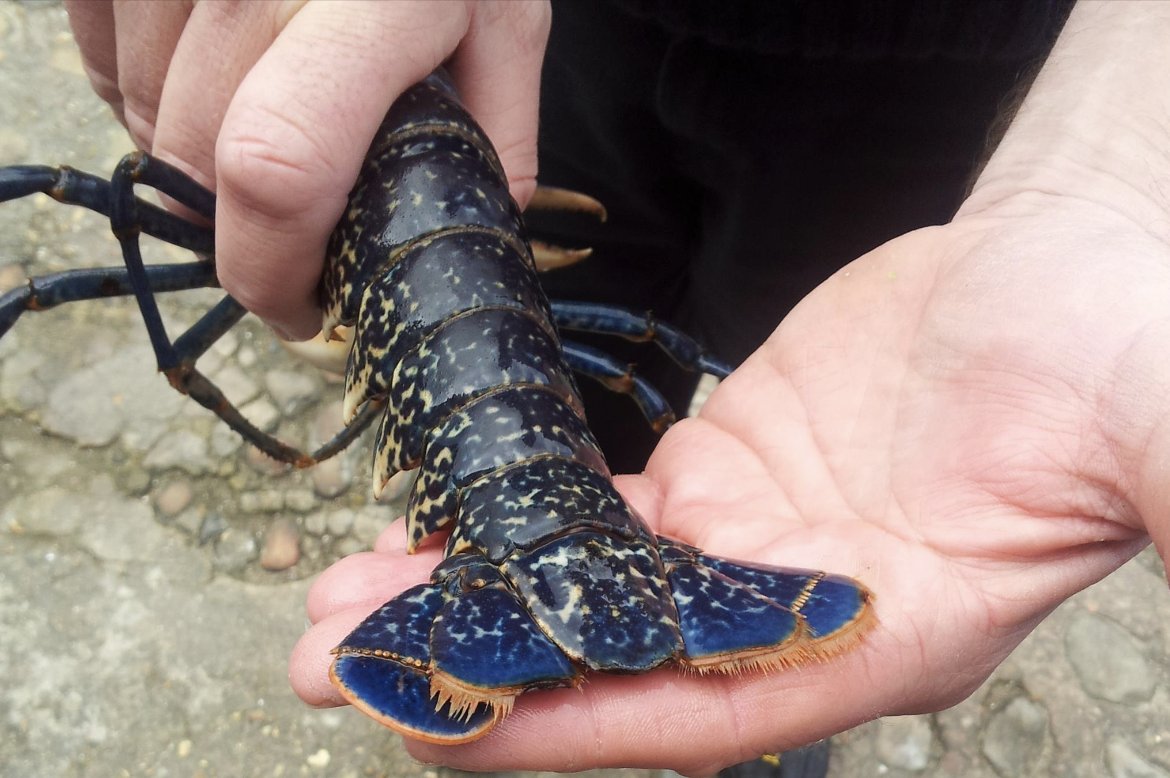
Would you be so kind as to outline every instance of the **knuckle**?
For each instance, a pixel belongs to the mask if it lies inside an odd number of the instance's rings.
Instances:
[[[151,149],[157,125],[157,105],[153,106],[139,102],[128,97],[122,105],[122,111],[123,123],[140,147],[147,149]]]
[[[336,185],[342,176],[312,135],[286,118],[269,114],[260,121],[229,129],[226,125],[216,144],[217,188],[235,204],[251,212],[254,216],[279,221],[295,218],[314,208],[324,195],[343,196],[349,184]]]
[[[101,100],[112,105],[122,103],[123,97],[116,80],[100,69],[92,65],[88,61],[83,59],[83,69],[87,76],[93,90]]]

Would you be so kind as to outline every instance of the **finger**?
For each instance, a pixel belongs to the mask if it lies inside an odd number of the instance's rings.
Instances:
[[[301,637],[291,652],[289,664],[289,680],[294,692],[306,703],[317,707],[336,706],[346,704],[329,679],[329,668],[333,658],[331,652],[372,610],[360,607],[335,613],[315,625]]]
[[[285,335],[305,339],[319,331],[321,322],[315,292],[321,271],[327,238],[340,216],[366,150],[391,103],[404,90],[430,73],[456,46],[467,30],[468,12],[464,4],[366,3],[308,3],[291,21],[243,81],[230,106],[217,145],[217,264],[220,280],[227,291]]]
[[[122,107],[122,96],[118,87],[117,47],[112,3],[108,0],[67,0],[66,7],[72,31],[81,53],[83,67],[95,92],[103,101],[108,102],[121,123],[125,124]]]
[[[473,18],[468,32],[448,66],[465,106],[481,125],[496,148],[507,175],[513,197],[523,209],[535,190],[537,173],[537,131],[541,66],[551,20],[551,11],[546,3],[482,2],[473,6]]]
[[[646,522],[652,531],[656,532],[660,529],[663,494],[657,483],[643,475],[620,475],[613,478],[614,485],[630,507],[634,509]]]
[[[379,535],[374,544],[374,551],[384,553],[406,554],[407,544],[407,534],[405,516],[395,520]]]
[[[152,0],[116,0],[113,5],[114,24],[119,43],[116,50],[118,89],[122,97],[123,122],[137,146],[151,151],[161,98],[171,61],[192,9],[192,3],[186,0],[159,3]]]
[[[306,606],[309,619],[314,623],[346,610],[365,607],[367,613],[411,586],[426,581],[431,571],[441,560],[441,552],[437,549],[412,556],[401,556],[369,552],[354,554],[339,561],[322,573],[314,583],[307,596]]]
[[[157,120],[151,147],[152,153],[175,164],[210,189],[215,185],[215,146],[225,114],[239,84],[276,37],[283,20],[278,14],[282,6],[270,3],[198,3],[190,12],[173,52],[157,110]],[[150,3],[150,7],[170,5]]]
[[[445,747],[407,741],[407,749],[418,760],[468,770],[528,770],[575,771],[603,767],[667,767],[686,774],[709,775],[730,764],[804,745],[861,723],[887,710],[893,682],[868,683],[864,661],[858,656],[847,662],[810,666],[785,673],[699,676],[666,669],[639,676],[591,675],[581,690],[560,690],[522,696],[509,716],[483,740],[460,746]]]

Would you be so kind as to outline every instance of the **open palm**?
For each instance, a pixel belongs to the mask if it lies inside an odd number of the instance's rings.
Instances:
[[[1148,542],[1139,481],[1166,403],[1158,393],[1162,357],[1170,348],[1170,249],[1118,217],[1086,205],[1062,205],[1034,215],[974,215],[894,240],[836,273],[788,316],[767,343],[715,391],[699,417],[679,423],[665,435],[643,475],[619,478],[619,486],[655,530],[723,556],[841,573],[861,579],[875,594],[878,623],[856,650],[830,661],[779,673],[697,677],[669,669],[634,677],[591,676],[584,688],[525,695],[508,718],[483,740],[456,748],[410,744],[417,757],[462,768],[579,770],[602,765],[661,766],[695,774],[823,737],[881,715],[924,712],[949,706],[968,696],[1045,615],[1069,595],[1108,574]],[[400,523],[386,532],[375,552],[351,556],[326,572],[310,594],[309,613],[315,625],[294,651],[291,674],[296,691],[310,704],[340,704],[326,677],[330,648],[373,608],[428,575],[440,553],[432,548],[408,559]]]

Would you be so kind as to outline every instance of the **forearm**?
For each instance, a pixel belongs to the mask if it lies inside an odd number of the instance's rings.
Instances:
[[[1060,37],[1003,140],[991,158],[959,214],[963,216],[1008,207],[1022,215],[1044,207],[1052,196],[1088,201],[1115,210],[1165,242],[1170,243],[1170,2],[1082,2],[1075,7]]]

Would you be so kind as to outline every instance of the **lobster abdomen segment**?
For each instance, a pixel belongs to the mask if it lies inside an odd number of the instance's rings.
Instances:
[[[526,384],[504,388],[478,398],[428,432],[424,445],[425,454],[409,497],[406,514],[408,528],[418,527],[418,539],[448,526],[456,519],[463,489],[482,477],[529,460],[540,458],[570,459],[603,475],[608,475],[608,469],[592,434],[581,418],[554,392],[543,386]]]
[[[542,385],[554,391],[577,413],[584,414],[569,370],[560,357],[559,345],[530,314],[506,309],[481,309],[457,315],[438,328],[396,366],[389,385],[387,413],[378,434],[375,473],[388,478],[395,472],[416,467],[422,458],[425,433],[477,398],[499,388],[515,385]]]

